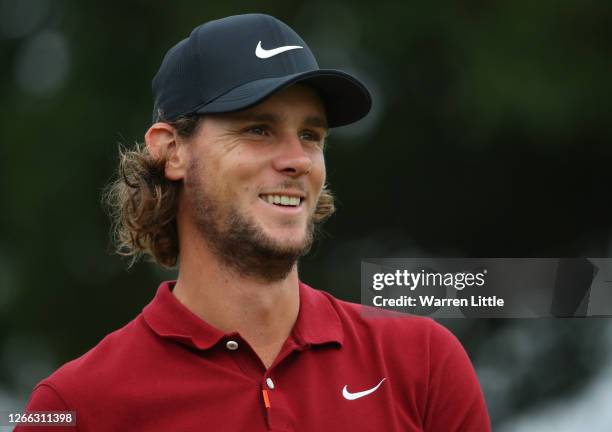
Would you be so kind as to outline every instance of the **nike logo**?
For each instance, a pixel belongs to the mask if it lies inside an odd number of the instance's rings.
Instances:
[[[255,51],[256,56],[261,59],[266,59],[287,51],[297,49],[302,49],[302,46],[284,46],[268,50],[264,49],[261,45],[261,41],[259,41]]]
[[[368,395],[372,393],[377,390],[386,378],[383,378],[376,386],[370,389],[366,390],[360,392],[352,393],[348,391],[347,385],[345,385],[342,391],[342,394],[345,399],[350,400],[355,400]]]

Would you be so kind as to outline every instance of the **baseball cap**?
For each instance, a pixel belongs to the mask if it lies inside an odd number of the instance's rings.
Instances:
[[[308,85],[316,90],[324,102],[329,128],[350,124],[362,118],[369,112],[371,105],[370,93],[360,81],[347,73],[333,69],[320,69],[312,52],[299,35],[283,22],[271,16],[263,14],[246,14],[227,17],[205,23],[195,28],[188,37],[175,45],[167,52],[157,73],[152,82],[154,100],[153,121],[163,120],[172,121],[183,115],[230,112],[245,109],[258,103],[276,91],[298,82]]]

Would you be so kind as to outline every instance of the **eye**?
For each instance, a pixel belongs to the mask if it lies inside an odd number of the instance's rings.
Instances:
[[[268,135],[269,131],[269,128],[265,125],[255,125],[253,126],[249,126],[249,127],[245,129],[245,132],[256,135],[264,136]]]
[[[300,132],[300,139],[302,139],[310,141],[321,141],[322,139],[322,135],[316,132],[308,130],[307,130]]]
[[[307,142],[312,143],[309,145],[313,145],[321,149],[325,148],[325,142],[326,134],[319,132],[311,130],[305,130],[300,133],[300,139]]]

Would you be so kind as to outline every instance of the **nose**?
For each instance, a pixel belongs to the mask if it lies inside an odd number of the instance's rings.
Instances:
[[[274,168],[292,177],[298,177],[309,173],[312,166],[312,159],[305,150],[300,139],[296,136],[284,138],[280,146],[279,154],[274,158],[273,163]]]

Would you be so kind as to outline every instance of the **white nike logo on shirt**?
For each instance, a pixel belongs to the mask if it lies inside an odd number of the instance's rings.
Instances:
[[[259,41],[255,51],[255,55],[259,58],[264,59],[269,58],[286,51],[304,48],[301,46],[283,46],[276,48],[268,50],[264,49],[261,45],[261,41]]]
[[[349,386],[345,385],[342,391],[342,394],[345,399],[350,400],[354,400],[368,395],[372,393],[377,390],[386,378],[383,378],[376,386],[370,389],[359,392],[353,393],[349,392],[347,388]]]

